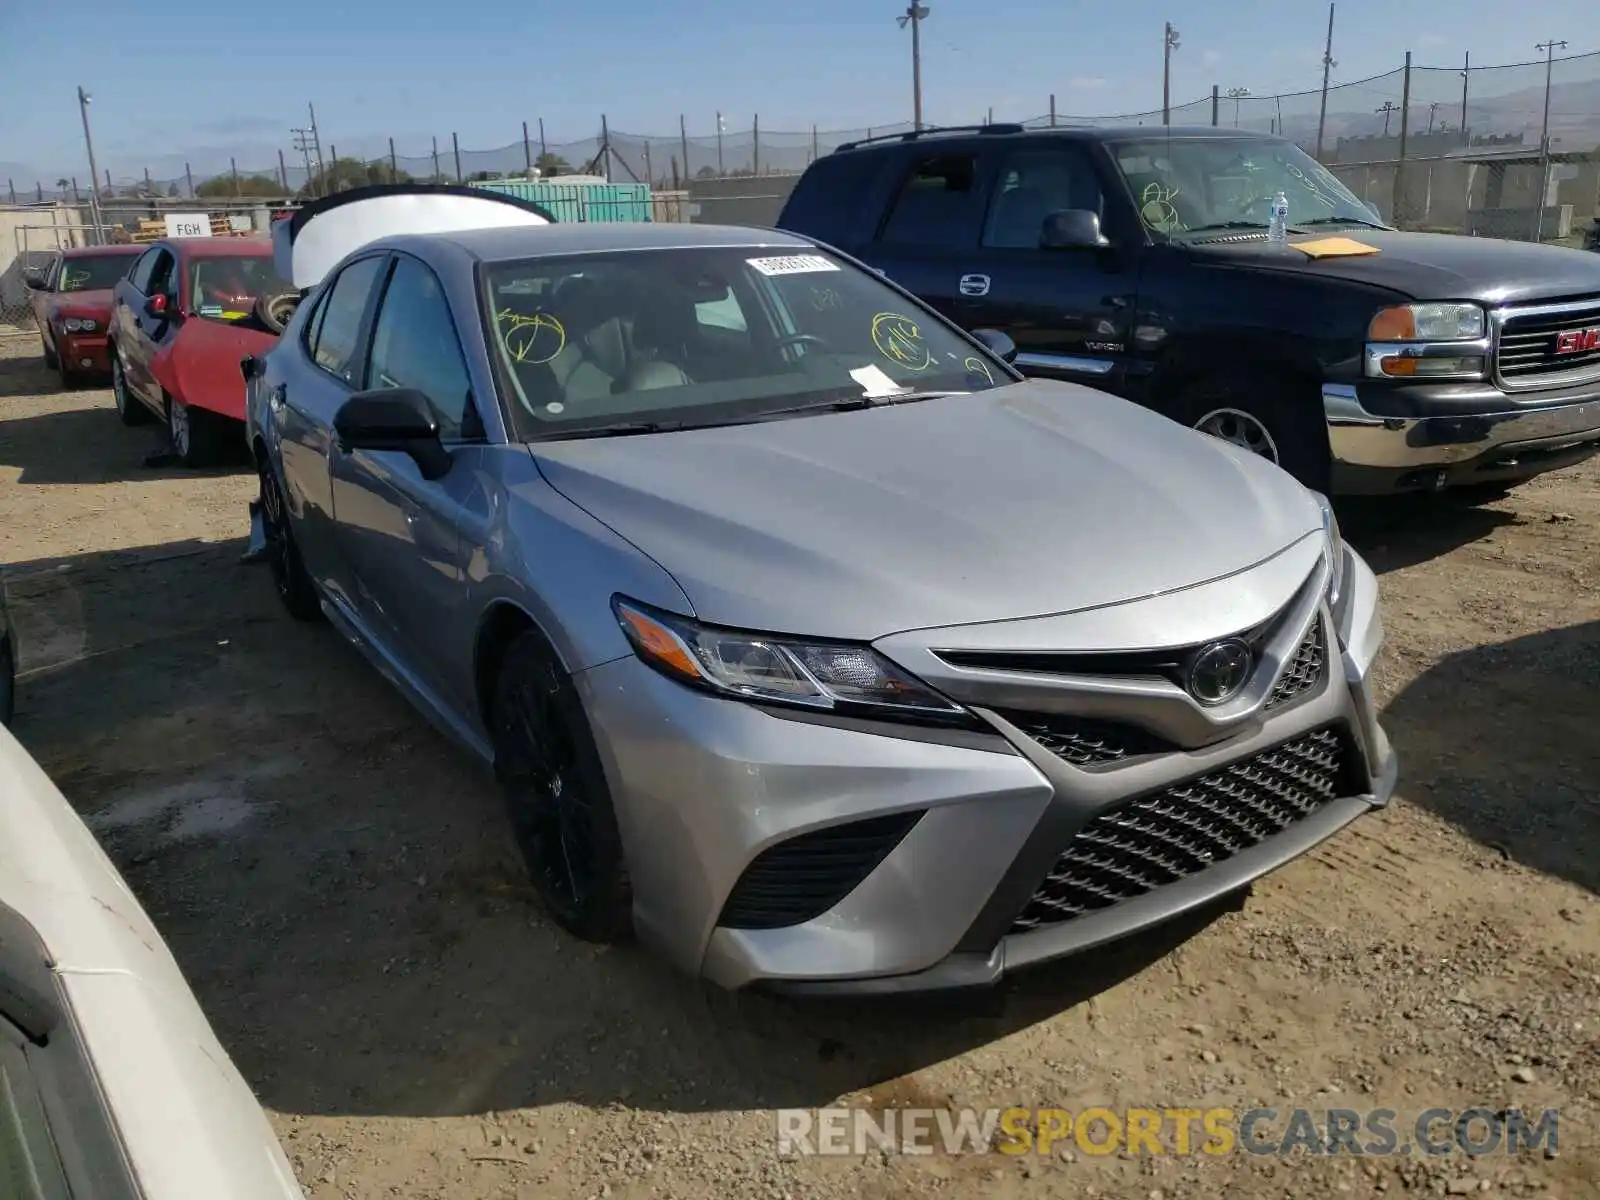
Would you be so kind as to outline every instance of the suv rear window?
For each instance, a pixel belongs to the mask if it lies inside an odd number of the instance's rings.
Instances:
[[[976,244],[980,216],[976,205],[977,181],[977,159],[974,153],[948,153],[916,160],[907,174],[894,201],[881,235],[883,243],[920,247],[944,247]]]
[[[859,222],[863,203],[885,160],[883,155],[848,152],[821,157],[805,171],[795,185],[778,221],[779,227],[844,248],[852,238],[854,223]]]

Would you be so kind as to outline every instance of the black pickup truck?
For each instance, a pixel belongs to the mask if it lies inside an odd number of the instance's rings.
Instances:
[[[1493,491],[1600,451],[1600,259],[1591,253],[1526,243],[1396,231],[1314,159],[1287,140],[1228,129],[1043,129],[990,125],[889,136],[843,146],[813,163],[796,183],[778,226],[834,245],[916,293],[964,328],[997,328],[1012,336],[1022,370],[1109,390],[1272,458],[1309,486],[1337,493],[1380,493],[1476,484]],[[1268,240],[1270,208],[1279,192],[1289,200],[1287,239]]]

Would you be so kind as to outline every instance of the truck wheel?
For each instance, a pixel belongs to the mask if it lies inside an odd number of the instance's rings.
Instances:
[[[1233,444],[1274,462],[1307,487],[1326,492],[1330,473],[1330,455],[1321,403],[1315,389],[1291,376],[1276,373],[1211,375],[1187,385],[1171,415],[1189,427]]]

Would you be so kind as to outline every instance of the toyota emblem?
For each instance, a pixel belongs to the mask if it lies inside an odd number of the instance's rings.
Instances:
[[[1248,645],[1237,639],[1229,639],[1208,644],[1196,654],[1189,668],[1186,687],[1192,697],[1203,705],[1212,706],[1224,703],[1236,697],[1250,679],[1253,665],[1253,655]]]

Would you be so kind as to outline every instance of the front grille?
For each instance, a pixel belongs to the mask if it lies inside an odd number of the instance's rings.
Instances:
[[[1277,708],[1316,687],[1321,681],[1326,661],[1325,645],[1321,619],[1319,616],[1312,624],[1274,686],[1265,706],[1266,711]]]
[[[1126,802],[1094,818],[1070,843],[1009,929],[1013,935],[1056,924],[1120,903],[1200,872],[1282,832],[1340,795],[1347,783],[1347,743],[1338,732],[1324,728],[1188,781]]]
[[[998,714],[1048,751],[1074,766],[1083,767],[1109,764],[1140,755],[1163,752],[1172,749],[1170,745],[1149,732],[1135,726],[1055,714],[998,710]]]
[[[794,837],[766,849],[748,866],[730,893],[718,925],[738,929],[775,929],[801,924],[825,913],[839,903],[865,879],[901,841],[923,815],[921,809],[827,827]]]
[[[1600,347],[1562,353],[1557,350],[1563,334],[1576,335],[1600,327],[1600,299],[1578,308],[1556,313],[1529,312],[1520,315],[1514,310],[1502,321],[1495,367],[1502,381],[1513,387],[1528,387],[1580,380],[1600,375]]]

